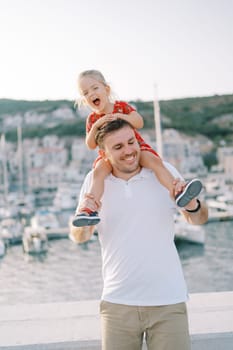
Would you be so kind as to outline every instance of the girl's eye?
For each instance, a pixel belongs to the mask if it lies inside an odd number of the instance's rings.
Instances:
[[[88,94],[88,92],[84,92],[83,95],[83,96],[87,96]]]

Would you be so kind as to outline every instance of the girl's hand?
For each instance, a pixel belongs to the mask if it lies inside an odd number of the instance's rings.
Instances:
[[[78,212],[82,212],[85,208],[89,208],[92,211],[97,211],[99,210],[101,206],[101,202],[96,200],[95,199],[93,195],[89,193],[86,193],[82,201],[79,206],[78,211]]]
[[[186,185],[186,183],[185,182],[178,178],[176,178],[175,180],[174,178],[173,185],[173,189],[170,193],[170,196],[174,199],[179,193],[183,191]]]
[[[105,116],[102,117],[95,122],[94,125],[94,126],[96,130],[101,127],[106,123],[105,118]]]
[[[110,113],[108,114],[106,114],[105,117],[105,122],[109,122],[113,121],[117,119],[117,114],[115,113],[116,114]]]
[[[100,128],[105,124],[112,121],[117,119],[117,117],[115,117],[115,114],[107,114],[105,115],[96,121],[94,125],[95,125],[96,128]]]
[[[115,113],[113,114],[115,118],[114,120],[117,119],[123,119],[123,116],[126,116],[122,113]]]

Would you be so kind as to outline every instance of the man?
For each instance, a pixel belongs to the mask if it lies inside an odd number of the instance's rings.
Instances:
[[[79,210],[86,207],[93,211],[99,211],[101,220],[98,226],[98,231],[102,254],[104,286],[100,308],[102,328],[102,350],[141,350],[144,333],[149,350],[190,350],[190,343],[186,307],[187,291],[178,254],[174,242],[174,227],[173,214],[175,205],[168,192],[158,181],[151,170],[139,167],[140,150],[133,129],[127,122],[119,119],[104,126],[96,135],[96,141],[105,159],[111,163],[113,171],[105,181],[104,194],[100,203],[96,203],[91,195],[87,193],[91,179],[91,172],[87,177],[81,192]],[[194,224],[201,224],[207,221],[208,211],[205,204],[194,198],[182,212],[188,222]],[[70,237],[77,242],[84,242],[90,238],[94,230],[94,226],[79,227],[71,226]],[[178,179],[175,184],[174,196],[184,187],[184,183]],[[172,166],[167,164],[170,170],[177,179],[181,176]]]

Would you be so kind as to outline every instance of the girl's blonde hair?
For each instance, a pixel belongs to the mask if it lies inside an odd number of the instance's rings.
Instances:
[[[106,86],[108,86],[108,85],[103,75],[100,71],[96,70],[88,70],[81,72],[78,77],[78,84],[80,80],[85,77],[91,77],[98,81]]]
[[[80,81],[80,80],[85,77],[90,77],[96,80],[101,83],[105,86],[110,86],[106,81],[104,76],[103,75],[100,71],[96,70],[92,69],[94,70],[86,70],[80,73],[78,77],[78,86]],[[84,103],[83,98],[81,97],[76,100],[75,105],[76,106],[78,105],[79,109]],[[113,102],[115,99],[112,93],[110,95],[110,100]]]

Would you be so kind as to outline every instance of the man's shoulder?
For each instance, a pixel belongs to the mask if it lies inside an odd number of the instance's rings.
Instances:
[[[82,183],[79,196],[80,199],[83,198],[84,194],[88,192],[91,184],[93,170],[90,170],[85,176]]]
[[[83,180],[83,182],[82,186],[88,186],[90,183],[92,179],[93,169],[89,171],[85,176]]]
[[[168,169],[175,178],[179,178],[183,179],[182,175],[179,172],[172,164],[166,161],[163,161],[164,166]]]
[[[163,161],[164,166],[166,167],[173,176],[175,178],[179,178],[183,180],[183,178],[182,176],[176,168],[170,163],[166,161]],[[154,174],[153,170],[146,168],[142,168],[141,173],[142,174],[148,177],[149,176],[154,176]]]
[[[178,177],[182,179],[182,177],[178,170],[170,163],[166,161],[163,161],[164,166],[171,172],[174,177]],[[153,170],[146,168],[143,167],[140,172],[139,174],[135,175],[136,176],[140,175],[144,177],[153,176],[154,176],[154,174]],[[89,183],[91,181],[93,174],[93,169],[86,174],[84,181],[85,183]],[[110,174],[104,179],[106,180],[117,179],[117,177],[116,177],[111,174]]]
[[[93,169],[91,169],[91,171],[90,169],[86,175],[85,174],[84,181],[85,181],[91,178],[93,174]]]

